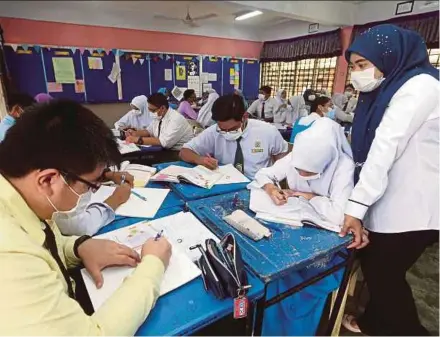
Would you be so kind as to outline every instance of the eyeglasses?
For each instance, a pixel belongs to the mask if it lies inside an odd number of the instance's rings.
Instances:
[[[70,177],[88,186],[88,189],[93,193],[95,193],[100,187],[100,183],[96,184],[88,181],[73,173],[68,172],[64,171],[60,171],[61,173],[65,178]]]
[[[220,129],[217,125],[216,131],[220,134],[233,134],[239,132],[239,130],[241,126],[241,124],[239,127],[235,127],[231,129],[225,130]]]

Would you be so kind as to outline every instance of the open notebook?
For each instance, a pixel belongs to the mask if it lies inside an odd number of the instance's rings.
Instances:
[[[160,290],[160,295],[163,295],[189,282],[200,275],[200,271],[187,255],[170,240],[172,247],[172,255],[167,269],[164,275]],[[125,278],[132,274],[135,268],[129,267],[109,267],[102,271],[104,282],[101,288],[97,289],[93,280],[85,268],[81,270],[85,285],[95,311],[99,309],[104,302],[123,284]],[[155,237],[158,232],[152,227],[153,221],[150,223],[145,221],[110,232],[94,237],[97,239],[109,239],[128,246],[134,249],[140,253],[141,248],[143,244],[147,239]],[[163,235],[167,236],[165,230]]]
[[[276,223],[280,223],[296,227],[301,227],[305,225],[320,227],[330,231],[340,232],[341,227],[337,224],[331,222],[322,218],[314,209],[306,199],[294,197],[289,198],[286,204],[278,206],[274,204],[269,195],[263,190],[263,189],[251,187],[251,191],[249,208],[256,213],[256,217],[260,219]]]
[[[121,171],[125,171],[133,175],[134,179],[134,187],[145,187],[148,183],[151,177],[156,173],[157,169],[149,166],[137,164],[132,164],[131,165],[129,161],[125,161],[121,163],[120,168]]]
[[[209,189],[218,184],[231,184],[236,183],[249,182],[249,179],[242,174],[231,164],[227,165],[221,166],[215,170],[212,170],[200,165],[193,168],[189,168],[175,165],[171,165],[160,171],[155,176],[151,177],[151,181],[161,181],[177,183],[182,182],[190,183],[203,188]]]

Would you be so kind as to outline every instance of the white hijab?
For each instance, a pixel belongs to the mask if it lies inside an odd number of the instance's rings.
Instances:
[[[134,127],[138,129],[145,129],[152,121],[152,117],[148,109],[148,100],[145,95],[141,95],[133,98],[130,104],[138,108],[141,113],[136,113],[136,111],[132,110],[128,119],[129,126]]]
[[[198,114],[197,121],[199,124],[206,128],[207,127],[212,125],[216,123],[212,120],[212,107],[214,103],[219,97],[217,93],[214,89],[210,89],[207,91],[209,94],[207,100],[207,101],[201,108]]]
[[[285,100],[283,100],[281,96],[282,96],[282,93],[286,90],[284,89],[279,89],[276,94],[275,98],[276,100],[279,104],[283,104],[286,103]]]
[[[286,123],[289,124],[294,124],[297,119],[308,115],[305,105],[305,101],[302,95],[297,95],[299,96],[292,96],[289,100],[290,103],[292,108],[290,112],[290,113],[287,114],[286,119]]]
[[[297,168],[306,171],[321,174],[319,179],[309,181],[310,186],[315,193],[324,196],[330,195],[330,187],[340,159],[344,156],[353,158],[351,149],[349,144],[340,125],[328,118],[320,118],[309,128],[298,134],[295,139],[295,144],[292,151],[292,159],[291,164],[293,169]]]

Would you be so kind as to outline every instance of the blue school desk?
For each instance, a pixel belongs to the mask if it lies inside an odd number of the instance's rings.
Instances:
[[[141,325],[136,334],[138,336],[157,336],[186,335],[191,334],[228,315],[232,314],[233,310],[233,299],[219,300],[205,290],[202,279],[199,277],[177,289],[159,298],[155,306],[147,318],[145,322]],[[248,296],[250,304],[255,303],[264,296],[264,284],[258,279],[250,273],[248,273],[249,283],[253,286],[249,289]],[[143,220],[140,218],[124,218],[120,217],[100,230],[97,234],[101,234],[130,225]],[[172,207],[164,208],[163,205],[154,218],[164,217],[182,211],[182,207]],[[252,331],[255,305],[251,305],[247,319],[243,319],[243,324],[246,324],[247,333],[250,335]]]
[[[248,183],[229,184],[221,185],[214,185],[211,189],[207,189],[196,186],[191,184],[183,183],[176,184],[174,183],[169,184],[173,190],[186,201],[190,201],[213,196],[219,195],[231,192],[239,191],[245,189]],[[194,167],[195,165],[180,161],[171,162],[154,165],[158,171],[162,170],[171,165],[176,165],[186,167]]]
[[[272,237],[255,242],[229,226],[222,218],[237,209],[241,209],[251,215],[256,215],[248,208],[250,193],[247,189],[240,191],[189,202],[188,207],[202,222],[218,236],[221,236],[228,232],[233,232],[241,249],[244,261],[248,268],[256,274],[265,284],[265,295],[257,305],[257,309],[254,335],[261,335],[263,327],[263,320],[265,312],[273,305],[279,303],[284,299],[322,280],[347,266],[342,277],[338,293],[327,328],[327,335],[330,334],[336,320],[336,316],[342,302],[342,298],[346,288],[354,259],[354,253],[343,253],[345,247],[351,242],[352,238],[348,236],[341,238],[335,233],[320,229],[304,227],[300,228],[293,228],[285,225],[263,222],[272,231]],[[309,279],[302,278],[297,285],[272,290],[271,285],[305,269]],[[307,269],[314,264],[318,264],[325,259],[331,260],[334,265],[326,269],[327,264],[316,273],[307,273]],[[282,322],[280,317],[276,324]],[[320,306],[321,313],[324,306]]]

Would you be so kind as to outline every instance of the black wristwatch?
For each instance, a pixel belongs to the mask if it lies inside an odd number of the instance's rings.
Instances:
[[[84,235],[80,237],[75,241],[73,248],[74,254],[77,258],[81,258],[80,257],[78,253],[78,249],[80,245],[89,239],[93,238],[92,237],[88,235]]]
[[[143,138],[141,137],[140,136],[137,142],[137,145],[143,145],[144,141],[143,143]]]

